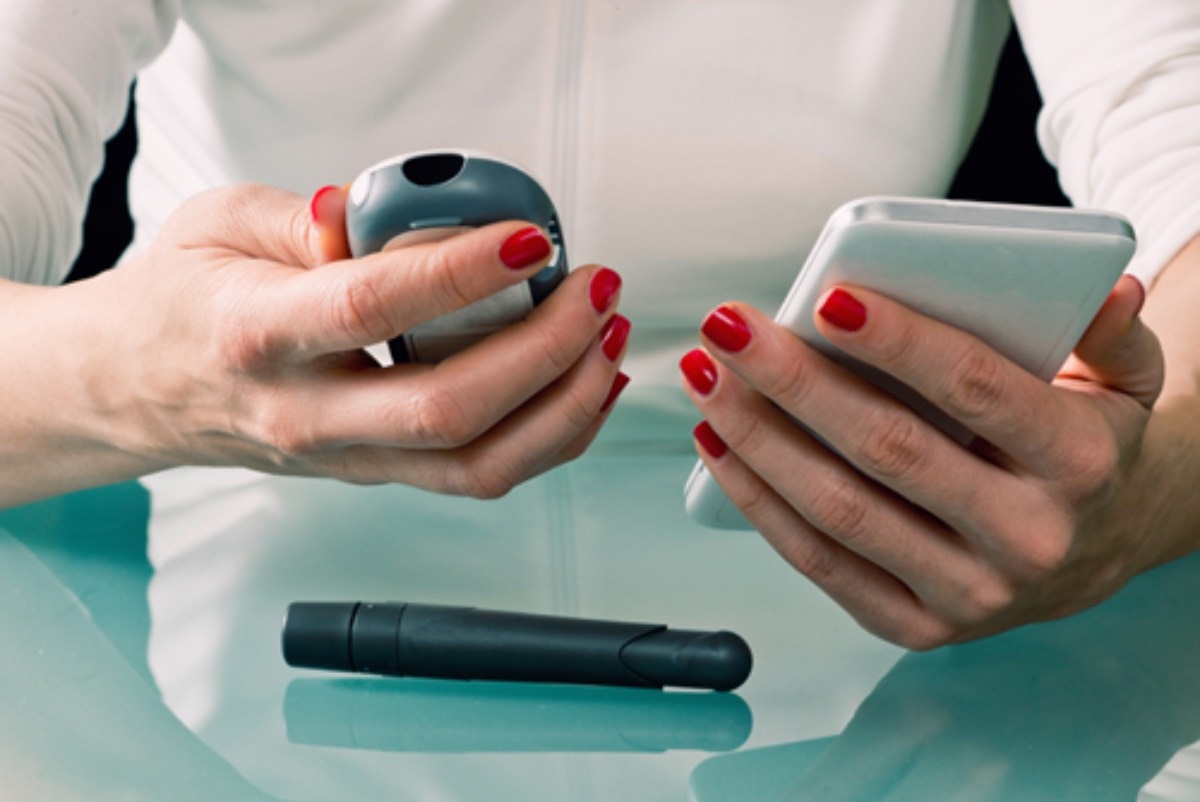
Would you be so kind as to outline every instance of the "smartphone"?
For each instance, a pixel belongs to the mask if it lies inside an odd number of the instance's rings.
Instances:
[[[358,257],[406,242],[413,242],[509,219],[529,220],[543,228],[554,247],[550,263],[530,279],[467,306],[424,322],[388,342],[394,362],[437,362],[524,317],[564,279],[568,271],[566,250],[558,215],[548,194],[529,172],[515,164],[480,152],[465,150],[437,150],[408,153],[385,160],[363,171],[351,184],[346,211],[347,235],[352,256]]]
[[[1049,382],[1066,360],[1125,269],[1135,250],[1134,229],[1124,217],[1101,211],[900,197],[869,197],[850,202],[833,212],[775,318],[806,342],[898,398],[960,442],[967,442],[971,434],[900,382],[843,354],[820,335],[813,322],[816,300],[835,284],[854,285],[877,291],[913,309],[975,335],[1020,366]],[[714,528],[753,529],[699,460],[685,484],[685,509],[695,521]]]

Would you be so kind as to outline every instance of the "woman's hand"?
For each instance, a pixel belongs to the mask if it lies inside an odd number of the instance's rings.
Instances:
[[[358,259],[346,259],[343,191],[323,191],[309,204],[292,194],[258,185],[210,191],[189,201],[166,223],[154,244],[135,259],[92,280],[58,289],[4,286],[0,307],[46,335],[37,348],[5,355],[31,382],[20,407],[10,405],[0,428],[24,426],[22,442],[12,444],[25,469],[3,478],[0,501],[9,503],[181,464],[239,465],[277,473],[334,477],[358,483],[400,482],[443,492],[483,497],[501,496],[516,484],[583,452],[627,379],[619,371],[630,324],[615,311],[621,281],[614,271],[593,266],[576,270],[528,318],[437,364],[381,367],[364,350],[428,319],[527,279],[547,263],[552,249],[544,233],[526,223],[507,222]]]
[[[824,589],[868,629],[903,646],[920,649],[981,637],[1028,622],[1064,616],[1101,601],[1157,560],[1138,480],[1143,436],[1163,380],[1163,358],[1157,339],[1137,318],[1144,293],[1135,278],[1121,280],[1052,386],[1025,372],[974,338],[861,288],[836,288],[823,299],[816,319],[820,330],[836,347],[906,383],[977,435],[971,447],[963,447],[896,401],[832,362],[760,313],[741,304],[724,305],[709,315],[702,327],[705,349],[693,351],[682,361],[686,389],[707,420],[695,432],[702,457],[726,492],[785,559]]]

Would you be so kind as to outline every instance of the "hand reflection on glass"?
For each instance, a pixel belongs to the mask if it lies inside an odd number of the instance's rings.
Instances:
[[[769,797],[788,802],[863,802],[867,800],[1084,801],[1131,800],[1177,751],[1200,736],[1200,640],[1195,637],[1195,611],[1200,609],[1200,557],[1146,574],[1107,604],[1073,619],[1021,629],[984,641],[904,657],[867,698],[844,731],[835,739],[776,747],[776,760],[756,767],[761,786],[764,769],[774,777]],[[711,759],[695,771],[692,782],[696,802],[723,802],[734,797],[706,791],[739,786],[726,770],[742,773],[751,765],[742,754]]]

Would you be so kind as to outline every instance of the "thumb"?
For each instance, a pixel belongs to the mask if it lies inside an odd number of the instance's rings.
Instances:
[[[1164,376],[1164,359],[1157,337],[1138,317],[1145,299],[1145,289],[1137,278],[1126,274],[1118,282],[1077,345],[1073,354],[1058,374],[1058,379],[1078,379],[1099,384],[1132,397],[1146,408],[1152,407],[1162,388]]]
[[[229,250],[246,257],[268,260],[291,266],[307,268],[350,257],[345,228],[346,188],[327,187],[317,191],[308,203],[293,193],[266,185],[248,183],[207,190],[191,198],[165,222],[161,233],[180,247]]]
[[[345,225],[346,215],[347,187],[325,186],[315,192],[309,203],[309,211],[312,224],[313,250],[320,264],[351,257]]]

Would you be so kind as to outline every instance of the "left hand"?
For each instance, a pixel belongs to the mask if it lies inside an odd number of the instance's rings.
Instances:
[[[1143,435],[1164,379],[1163,358],[1157,339],[1137,318],[1145,294],[1135,278],[1121,279],[1056,380],[1047,385],[975,338],[862,288],[837,288],[822,299],[816,321],[821,333],[844,352],[901,380],[977,435],[970,447],[961,446],[894,399],[834,363],[759,312],[742,304],[727,304],[710,313],[702,328],[704,346],[683,358],[686,391],[708,421],[696,429],[700,455],[729,496],[780,554],[851,613],[870,631],[909,648],[926,649],[985,636],[1033,621],[1062,617],[1096,604],[1157,560],[1150,547],[1135,481]]]

